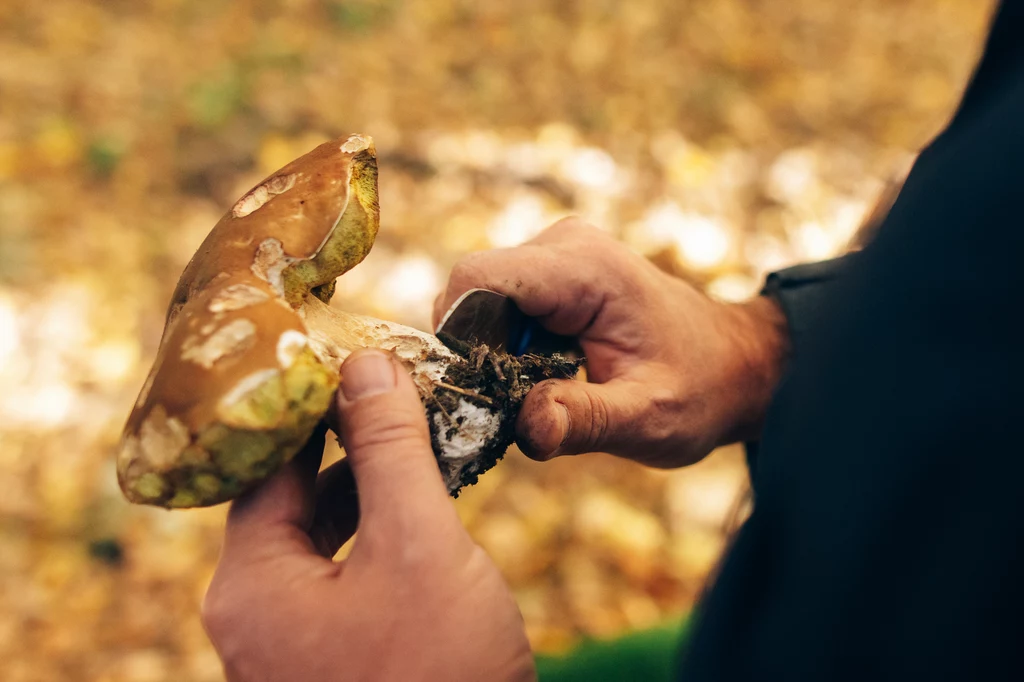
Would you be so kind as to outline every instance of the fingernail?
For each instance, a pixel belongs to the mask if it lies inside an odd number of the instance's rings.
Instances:
[[[547,461],[559,456],[563,453],[563,448],[570,435],[570,425],[568,409],[562,403],[554,402],[555,409],[551,412],[554,420],[554,427],[557,432],[553,434],[558,438],[558,443],[542,457],[543,461]]]
[[[396,387],[396,378],[395,367],[389,355],[382,351],[374,350],[361,350],[352,354],[342,366],[341,391],[345,400],[352,401],[391,391]]]

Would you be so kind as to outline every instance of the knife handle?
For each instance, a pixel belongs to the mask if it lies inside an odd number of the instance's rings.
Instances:
[[[525,318],[523,325],[518,337],[509,340],[511,354],[519,356],[525,354],[538,328],[543,329],[536,321],[535,318]]]
[[[507,346],[510,354],[519,356],[531,352],[546,354],[560,353],[564,355],[580,356],[578,341],[575,337],[563,336],[552,333],[543,327],[536,318],[521,315],[510,331]]]

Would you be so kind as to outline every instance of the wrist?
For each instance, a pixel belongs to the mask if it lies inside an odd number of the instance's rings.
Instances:
[[[767,411],[784,370],[790,347],[788,322],[778,302],[772,297],[763,295],[742,303],[725,305],[728,328],[726,343],[729,348],[732,414],[719,445],[743,441],[753,441],[759,438]]]

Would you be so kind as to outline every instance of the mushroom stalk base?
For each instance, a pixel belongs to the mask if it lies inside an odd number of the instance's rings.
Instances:
[[[475,483],[478,476],[496,463],[514,440],[514,424],[525,396],[537,382],[550,378],[572,378],[576,373],[580,362],[557,356],[529,355],[518,357],[448,339],[448,346],[435,336],[410,327],[332,308],[310,295],[303,303],[300,313],[307,328],[312,350],[327,367],[337,371],[345,357],[355,349],[369,347],[378,348],[392,352],[410,373],[420,392],[430,429],[432,446],[448,492],[456,497],[461,487]]]

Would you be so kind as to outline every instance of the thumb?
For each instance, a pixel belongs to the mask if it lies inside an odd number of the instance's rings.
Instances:
[[[388,352],[368,349],[357,351],[349,356],[341,367],[341,385],[338,392],[338,403],[341,437],[357,488],[362,530],[387,526],[388,536],[413,534],[424,522],[431,523],[447,514],[455,517],[432,450],[426,417],[418,392],[410,376]]]
[[[642,432],[639,423],[644,413],[645,393],[639,386],[620,380],[613,380],[601,385],[572,380],[548,380],[537,385],[526,397],[517,420],[517,441],[524,453],[533,459],[546,460],[562,455],[596,452],[608,452],[616,454],[630,446],[635,447]]]

